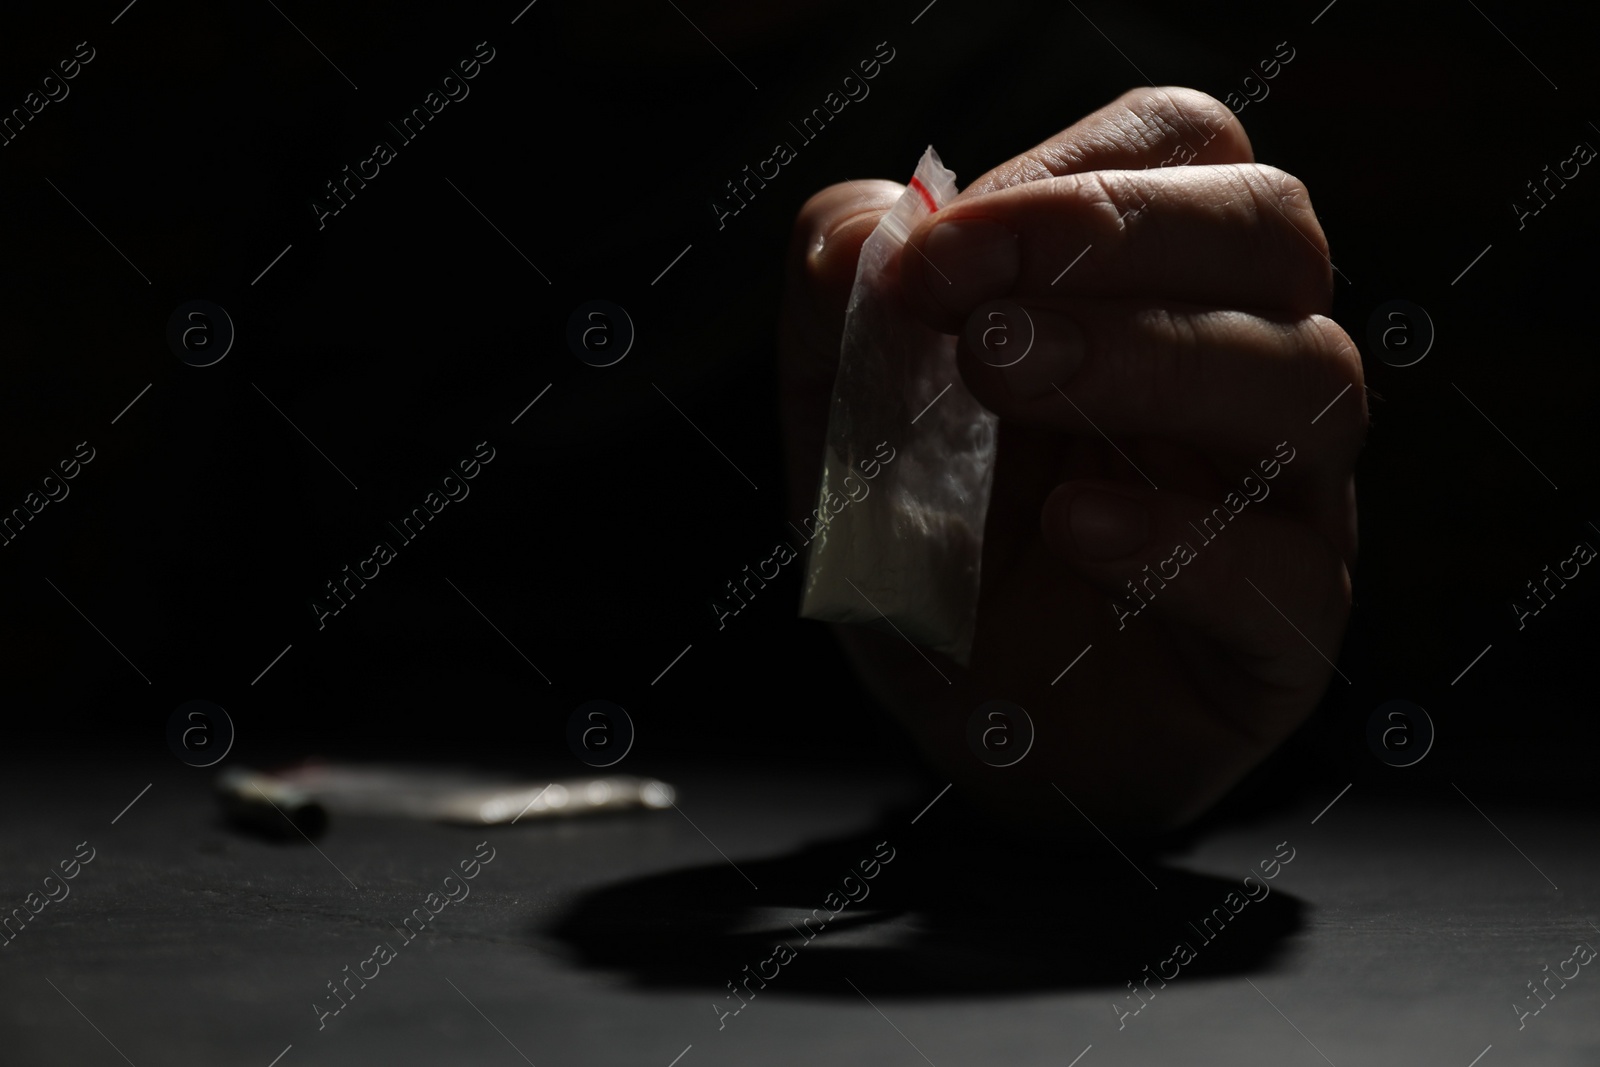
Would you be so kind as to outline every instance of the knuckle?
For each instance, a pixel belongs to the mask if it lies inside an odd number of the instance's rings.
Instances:
[[[1304,320],[1304,328],[1307,333],[1311,353],[1325,364],[1340,384],[1362,385],[1364,381],[1364,372],[1358,347],[1341,326],[1329,317],[1315,313]]]
[[[1309,223],[1320,231],[1320,226],[1316,224],[1309,190],[1299,178],[1276,167],[1260,164],[1250,164],[1247,169],[1251,170],[1260,178],[1262,191],[1274,198],[1275,206],[1294,218],[1296,212],[1309,217]]]
[[[1240,120],[1224,103],[1202,91],[1180,86],[1139,87],[1124,94],[1118,102],[1141,127],[1149,131],[1147,147],[1193,141],[1207,143],[1215,137],[1222,137],[1234,152],[1250,153],[1248,137]]]
[[[1319,312],[1328,305],[1332,291],[1333,271],[1327,239],[1313,208],[1309,191],[1300,179],[1277,168],[1258,164],[1235,165],[1234,173],[1253,205],[1265,245],[1262,251],[1284,265],[1286,273],[1284,280],[1296,307]]]
[[[1159,118],[1171,125],[1181,122],[1191,113],[1224,108],[1221,102],[1201,91],[1179,86],[1138,86],[1124,93],[1118,100],[1119,104],[1138,116]]]
[[[1348,387],[1354,395],[1359,417],[1349,423],[1358,437],[1364,434],[1369,421],[1363,364],[1360,349],[1340,325],[1326,315],[1312,314],[1300,323],[1305,354],[1315,366],[1316,384],[1330,396]]]
[[[1100,171],[1092,170],[1051,182],[1036,183],[1039,208],[1063,220],[1083,227],[1095,241],[1121,240],[1136,214],[1149,204],[1149,198],[1140,192],[1137,172]]]

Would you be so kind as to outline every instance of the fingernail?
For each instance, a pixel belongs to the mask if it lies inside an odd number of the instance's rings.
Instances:
[[[1049,312],[1033,312],[1032,317],[1034,329],[1033,345],[1021,360],[1003,369],[1007,384],[1019,399],[1034,399],[1041,396],[1055,396],[1055,385],[1067,382],[1082,363],[1086,352],[1086,344],[1083,332],[1072,319]]]
[[[1072,544],[1078,554],[1090,560],[1111,561],[1130,555],[1148,543],[1150,532],[1150,517],[1147,508],[1126,498],[1087,489],[1079,494],[1070,503],[1067,525]]]
[[[1017,236],[997,223],[980,218],[939,223],[934,226],[923,248],[923,276],[926,289],[936,303],[952,314],[965,318],[968,310],[981,301],[1004,294],[1014,284],[1020,272],[1020,252]]]

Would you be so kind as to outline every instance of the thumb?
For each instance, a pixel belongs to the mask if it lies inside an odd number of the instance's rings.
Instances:
[[[1260,740],[1280,741],[1315,704],[1332,675],[1350,605],[1350,581],[1343,560],[1319,534],[1289,516],[1260,511],[1260,504],[1245,501],[1238,512],[1194,497],[1106,481],[1070,481],[1058,487],[1043,504],[1042,527],[1045,544],[1084,579],[1113,599],[1107,610],[1119,622],[1119,631],[1160,624],[1189,632],[1230,654],[1233,669],[1213,671],[1206,679],[1217,707],[1246,733]],[[1242,699],[1263,686],[1283,699]]]
[[[803,513],[812,508],[823,451],[832,389],[842,340],[845,314],[862,244],[904,191],[904,185],[884,180],[865,180],[831,185],[809,198],[795,220],[788,254],[779,338],[781,411],[792,513]]]

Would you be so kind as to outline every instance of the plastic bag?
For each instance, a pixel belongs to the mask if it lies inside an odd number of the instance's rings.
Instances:
[[[905,192],[864,243],[850,300],[833,394],[818,504],[807,524],[815,523],[801,605],[802,617],[833,622],[873,624],[943,653],[964,665],[970,660],[979,587],[983,531],[993,474],[997,421],[967,392],[956,368],[956,338],[927,328],[906,310],[894,281],[894,266],[912,229],[956,194],[955,175],[927,148]]]

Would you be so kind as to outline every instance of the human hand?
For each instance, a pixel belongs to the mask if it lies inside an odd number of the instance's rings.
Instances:
[[[960,336],[958,362],[966,387],[1000,419],[998,458],[985,536],[976,637],[968,669],[877,632],[842,627],[839,634],[870,687],[897,713],[929,760],[982,804],[1034,823],[1084,827],[1052,784],[1099,824],[1154,831],[1187,822],[1219,798],[1309,715],[1329,681],[1348,613],[1356,537],[1352,467],[1367,425],[1359,351],[1328,317],[1332,263],[1304,186],[1288,174],[1256,164],[1244,129],[1221,103],[1188,89],[1138,89],[978,179],[912,234],[898,264],[906,306],[930,326]],[[848,295],[861,243],[901,190],[892,182],[835,185],[811,198],[797,220],[780,344],[793,512],[810,510]],[[998,697],[1023,706],[1038,731],[1032,752],[1003,770],[984,765],[966,746],[966,720],[980,703]],[[1032,347],[1019,362],[995,340],[1025,341],[1031,319]]]

